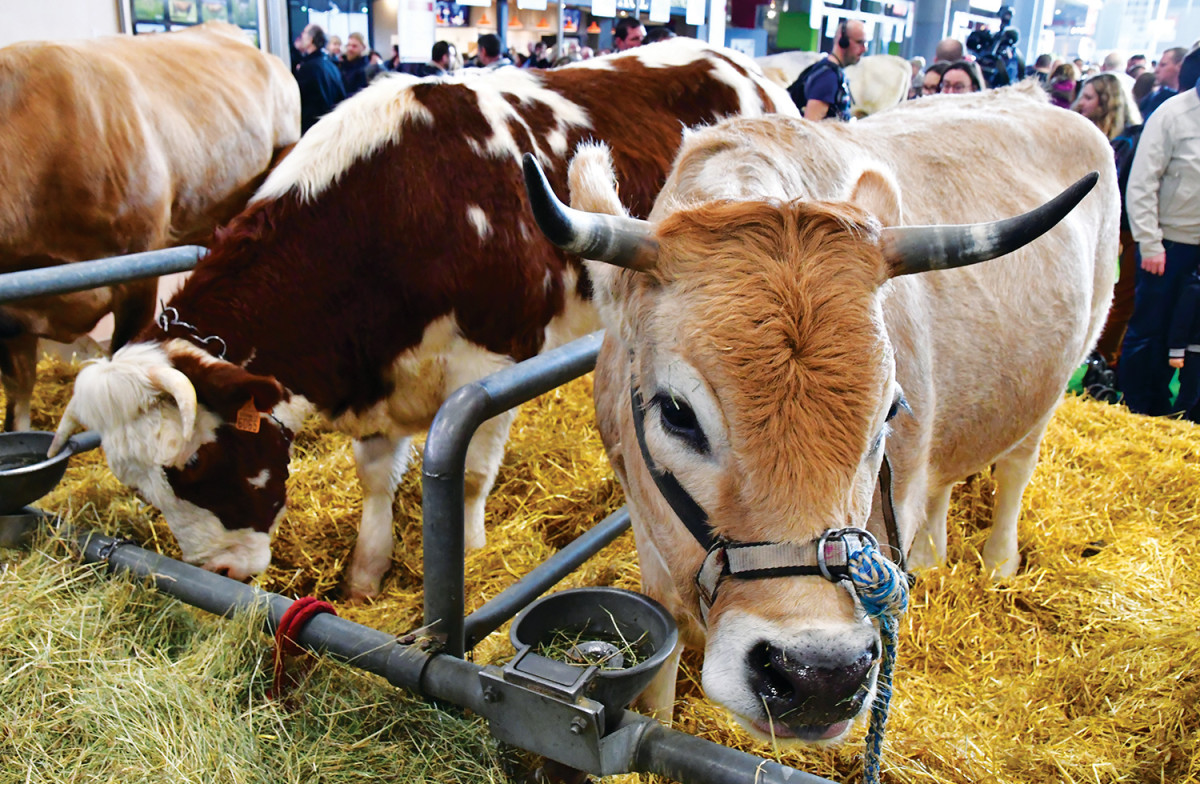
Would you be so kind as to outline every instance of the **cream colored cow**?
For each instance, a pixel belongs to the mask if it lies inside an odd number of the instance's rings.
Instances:
[[[852,103],[851,110],[855,117],[864,117],[898,105],[907,99],[912,73],[910,65],[902,58],[891,55],[867,55],[855,64],[846,67],[845,72],[850,88]],[[792,85],[802,71],[822,57],[820,52],[790,51],[756,58],[758,64],[767,78],[786,89]]]
[[[689,135],[647,222],[611,216],[622,213],[603,149],[577,156],[570,178],[574,209],[539,217],[565,247],[612,264],[589,263],[607,333],[595,375],[599,427],[626,496],[635,529],[644,589],[674,612],[687,645],[704,648],[703,688],[753,731],[777,739],[839,741],[873,703],[881,639],[853,590],[818,573],[851,550],[843,526],[866,531],[925,566],[944,558],[950,489],[970,474],[995,466],[996,507],[992,533],[981,556],[985,570],[1004,577],[1018,569],[1017,516],[1044,431],[1072,373],[1096,340],[1111,299],[1120,207],[1110,146],[1090,122],[1051,107],[1040,90],[1018,86],[970,97],[936,96],[848,126],[782,118],[727,121]],[[898,541],[889,543],[876,482],[885,453],[893,471]],[[748,553],[779,568],[766,577],[737,572],[734,556]],[[667,673],[647,697],[651,706],[671,706],[674,674]],[[714,539],[709,554],[688,529],[698,524]]]

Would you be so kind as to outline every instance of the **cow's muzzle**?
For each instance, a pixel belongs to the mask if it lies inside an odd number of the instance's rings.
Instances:
[[[751,648],[747,655],[748,684],[760,700],[767,714],[767,721],[757,729],[771,736],[811,741],[817,741],[839,737],[859,715],[875,681],[880,655],[879,642],[873,641],[866,649],[843,652],[838,655],[817,654],[810,645],[783,648],[764,641]]]

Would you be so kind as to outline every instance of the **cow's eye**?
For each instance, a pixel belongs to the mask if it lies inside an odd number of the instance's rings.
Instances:
[[[886,416],[886,421],[890,421],[896,417],[899,411],[903,410],[911,413],[911,410],[907,401],[902,394],[896,396]]]
[[[698,422],[694,412],[683,400],[669,393],[657,393],[653,402],[658,406],[664,431],[682,440],[695,450],[702,453],[708,452],[709,446],[704,433]]]
[[[190,456],[188,458],[186,462],[186,468],[194,468],[198,464],[199,460],[199,449]]]

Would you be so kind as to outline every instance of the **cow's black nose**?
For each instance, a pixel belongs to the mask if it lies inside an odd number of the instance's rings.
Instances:
[[[777,647],[763,641],[752,648],[748,656],[751,674],[750,683],[766,707],[772,719],[790,726],[826,726],[854,718],[861,711],[866,694],[870,672],[878,656],[878,645],[873,643],[867,650],[849,652],[841,657]]]

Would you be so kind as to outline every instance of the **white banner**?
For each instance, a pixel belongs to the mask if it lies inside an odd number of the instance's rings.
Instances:
[[[591,16],[598,17],[603,17],[610,18],[616,16],[617,11],[616,6],[616,0],[593,0],[591,11]]]
[[[518,9],[527,10],[545,11],[547,8],[547,0],[517,0],[517,5]]]
[[[701,25],[705,24],[706,16],[706,8],[707,4],[706,0],[687,0],[685,22],[690,25]]]
[[[671,0],[650,0],[649,17],[649,21],[653,23],[666,23],[670,21]]]

